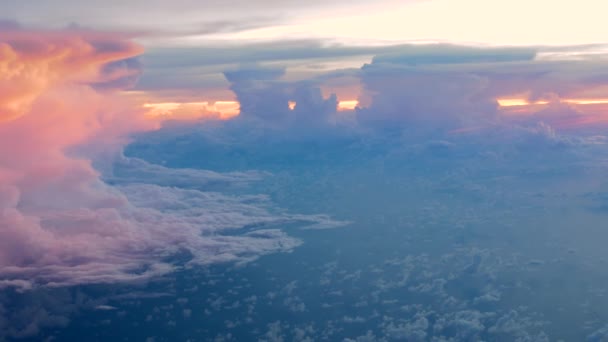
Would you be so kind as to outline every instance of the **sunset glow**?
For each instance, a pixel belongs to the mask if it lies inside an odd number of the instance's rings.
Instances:
[[[214,102],[205,101],[201,102],[148,102],[143,104],[143,108],[146,109],[147,116],[152,119],[164,119],[187,120],[191,120],[209,118],[215,118],[225,120],[231,119],[239,115],[240,111],[240,104],[236,101],[216,101]],[[359,105],[357,100],[338,101],[338,111],[348,111],[353,110]],[[289,110],[294,110],[297,104],[295,101],[288,101]]]
[[[504,99],[497,99],[497,101],[501,107],[527,106],[546,105],[550,103],[549,101],[542,101],[530,102],[524,98],[506,98]],[[563,103],[579,105],[607,104],[608,104],[608,99],[560,99],[559,102]]]
[[[527,99],[521,98],[515,98],[511,99],[497,99],[498,104],[502,107],[523,106],[537,105],[541,105],[548,104],[548,102],[546,101],[539,101],[531,103]]]
[[[215,118],[224,120],[232,118],[239,114],[239,103],[235,101],[222,101],[206,102],[172,102],[146,103],[142,105],[147,111],[148,117],[156,119],[166,119],[189,120],[209,118]]]
[[[357,107],[359,103],[358,100],[345,100],[343,101],[339,101],[338,106],[338,110],[341,111],[353,110]]]

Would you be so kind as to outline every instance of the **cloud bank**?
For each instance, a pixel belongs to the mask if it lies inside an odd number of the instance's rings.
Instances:
[[[203,191],[210,183],[231,184],[249,182],[262,176],[255,173],[225,174],[192,170],[173,170],[122,157],[115,172],[106,174],[105,182],[93,164],[103,164],[121,157],[121,149],[129,140],[130,134],[157,128],[157,124],[144,118],[144,113],[122,96],[120,90],[132,84],[141,70],[136,57],[142,53],[142,48],[119,35],[76,30],[43,32],[9,28],[0,32],[0,273],[3,280],[0,286],[28,289],[38,285],[58,286],[75,284],[140,280],[171,272],[175,255],[187,255],[186,261],[197,264],[233,261],[242,262],[270,252],[288,251],[300,243],[277,228],[276,224],[300,222],[316,224],[332,221],[323,216],[298,216],[276,211],[265,197],[253,196],[234,197]],[[224,234],[237,228],[243,234]],[[183,189],[187,182],[197,189]]]

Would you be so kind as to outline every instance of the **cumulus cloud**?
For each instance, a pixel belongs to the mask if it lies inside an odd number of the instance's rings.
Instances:
[[[491,120],[497,111],[497,104],[495,99],[480,97],[481,92],[486,86],[487,82],[486,78],[463,72],[449,72],[419,69],[415,67],[401,66],[379,63],[373,63],[363,67],[361,76],[365,94],[372,100],[369,106],[358,111],[358,119],[365,125],[412,125],[419,127],[429,126],[444,128],[456,128],[468,121],[472,122],[484,120]]]
[[[332,118],[337,112],[338,101],[335,95],[324,98],[319,85],[312,81],[290,82],[281,79],[284,73],[284,69],[257,67],[248,67],[224,73],[226,78],[231,84],[230,88],[235,94],[240,104],[240,114],[237,120],[242,120],[284,130],[304,130],[321,128],[330,124]]]
[[[596,56],[581,53],[576,60],[563,59],[549,60],[542,57],[547,49],[542,47],[530,48],[479,48],[445,45],[405,46],[398,51],[381,54],[375,57],[371,63],[364,65],[359,73],[364,89],[359,102],[366,104],[358,111],[359,120],[365,124],[398,124],[402,126],[431,127],[443,129],[495,125],[506,121],[535,124],[542,121],[551,125],[567,126],[590,118],[583,116],[581,107],[568,104],[567,99],[577,98],[602,97],[603,77],[593,76],[606,62]],[[527,115],[513,115],[499,106],[496,99],[513,97],[531,101],[547,101],[548,105],[539,107],[520,107]]]
[[[240,117],[245,118],[252,117],[261,119],[270,124],[280,124],[285,121],[289,120],[289,98],[288,90],[285,83],[278,79],[284,74],[284,69],[253,68],[249,67],[233,71],[226,71],[224,74],[226,78],[231,84],[230,88],[235,94],[240,105]]]
[[[533,126],[541,121],[560,129],[582,123],[597,122],[597,118],[582,115],[581,111],[597,110],[569,103],[567,99],[602,97],[606,76],[601,72],[606,62],[589,46],[560,48],[534,47],[519,48],[505,47],[474,47],[443,44],[353,47],[329,44],[321,41],[279,41],[266,43],[253,43],[245,47],[213,45],[199,48],[153,49],[146,58],[150,69],[138,87],[171,97],[172,91],[191,92],[195,89],[204,89],[213,96],[230,97],[225,88],[230,90],[241,104],[241,118],[250,118],[276,128],[297,127],[308,132],[299,134],[316,136],[330,122],[346,122],[353,127],[354,116],[336,115],[336,101],[359,99],[356,117],[360,128],[402,129],[411,128],[419,131],[444,133],[451,130],[474,130],[507,122]],[[358,69],[343,69],[330,72],[313,68],[314,63],[343,61],[348,58],[374,56],[371,62]],[[530,101],[548,101],[549,106],[502,108],[496,100],[505,98],[517,98]],[[350,87],[350,98],[339,98],[329,95],[338,80],[341,87]],[[521,111],[535,115],[521,116]],[[323,95],[320,89],[331,90]],[[290,111],[290,102],[296,107]]]

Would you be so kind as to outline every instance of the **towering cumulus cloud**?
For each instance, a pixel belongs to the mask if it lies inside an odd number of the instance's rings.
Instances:
[[[267,252],[288,250],[300,243],[277,229],[250,230],[240,235],[221,235],[220,230],[289,221],[323,221],[327,218],[274,215],[266,198],[257,196],[235,197],[183,188],[166,182],[174,171],[158,166],[153,173],[148,172],[151,166],[142,161],[129,163],[138,167],[153,179],[138,179],[136,184],[115,181],[113,186],[107,185],[93,166],[93,161],[109,154],[119,155],[130,133],[154,128],[154,124],[144,119],[143,113],[120,95],[120,90],[138,76],[139,66],[134,57],[142,53],[142,48],[120,36],[81,31],[35,32],[11,28],[0,33],[0,287],[13,286],[24,288],[41,285],[61,285],[141,279],[169,271],[173,267],[165,260],[179,252],[195,263],[246,260]],[[222,179],[227,182],[243,182],[253,177],[248,174],[229,174],[223,177],[203,171],[180,170],[179,177],[186,175],[203,183],[205,178]]]

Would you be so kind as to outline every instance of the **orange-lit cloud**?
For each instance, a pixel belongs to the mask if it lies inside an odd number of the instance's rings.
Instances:
[[[212,119],[227,120],[239,115],[240,109],[240,105],[237,101],[231,100],[201,100],[190,94],[183,95],[177,94],[161,97],[154,92],[138,91],[123,91],[121,94],[140,106],[146,112],[145,117],[153,121],[160,122],[167,120],[182,120],[186,121],[202,119]]]
[[[210,119],[215,119],[226,120],[234,118],[240,114],[240,104],[236,101],[204,101],[200,102],[145,102],[142,106],[146,112],[146,117],[153,120],[187,120]],[[338,102],[338,111],[345,111],[354,110],[358,104],[358,100],[346,100]],[[294,110],[297,104],[295,101],[288,101],[289,110]]]
[[[354,110],[358,105],[359,104],[358,100],[343,100],[338,102],[338,111]]]
[[[103,75],[100,71],[101,67],[110,62],[134,56],[144,52],[140,46],[122,41],[117,41],[110,35],[88,33],[86,39],[80,34],[55,32],[47,34],[53,43],[42,40],[39,33],[19,30],[0,32],[0,121],[12,120],[28,112],[34,101],[48,89],[58,85],[74,83],[104,82],[118,75]]]
[[[506,98],[504,99],[497,99],[497,101],[501,107],[527,106],[542,105],[546,105],[550,103],[549,101],[537,101],[531,102],[527,99],[523,98]],[[581,105],[604,104],[608,104],[608,99],[560,99],[559,102],[566,103],[576,105]]]
[[[297,104],[295,101],[288,101],[288,106],[290,110],[294,110]]]
[[[504,114],[524,119],[529,116],[534,116],[551,123],[553,127],[561,129],[567,129],[590,125],[594,125],[608,123],[608,99],[577,98],[565,99],[556,99],[552,101],[541,100],[532,102],[525,98],[508,98],[497,100]]]
[[[100,181],[98,173],[92,166],[91,157],[120,151],[131,132],[155,128],[157,124],[144,119],[144,112],[115,90],[107,89],[98,92],[93,85],[114,80],[125,76],[115,72],[106,73],[104,67],[109,63],[133,57],[143,52],[141,47],[116,35],[74,31],[44,32],[13,30],[0,33],[0,269],[12,268],[13,275],[53,266],[57,271],[73,269],[81,274],[98,271],[95,266],[85,267],[88,262],[100,262],[99,257],[113,248],[124,235],[116,230],[130,223],[119,222],[116,210],[126,204],[124,197],[115,193]],[[33,279],[41,274],[31,274]]]
[[[532,103],[528,100],[524,98],[507,98],[505,99],[497,99],[498,104],[502,107],[509,107],[522,106],[539,105],[546,104],[549,102],[545,101],[541,101],[533,102]]]
[[[147,111],[147,116],[152,119],[185,120],[205,119],[205,118],[226,120],[234,117],[239,114],[239,103],[235,101],[219,101],[211,102],[205,101],[203,102],[152,102],[144,103],[143,106]]]

